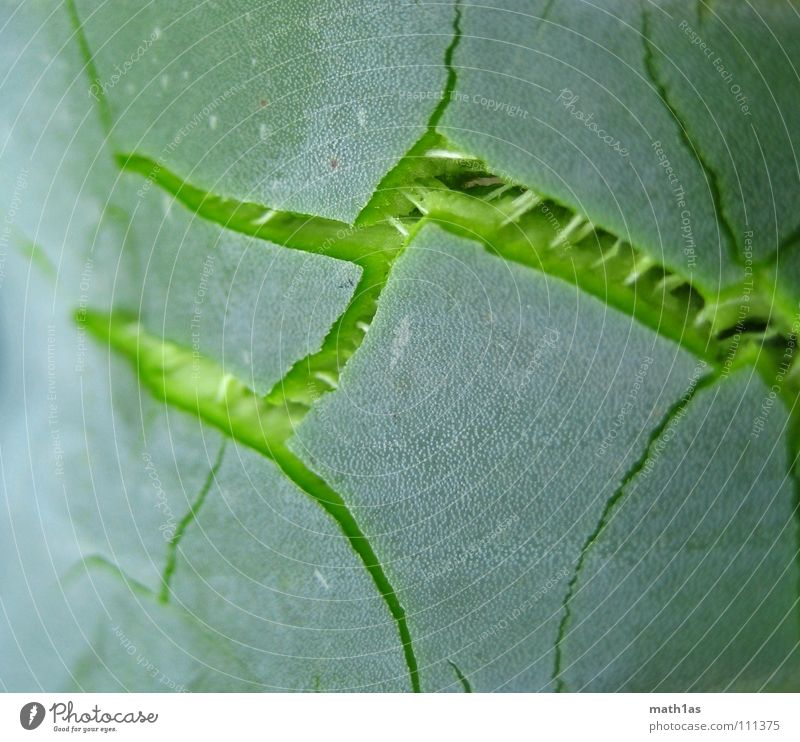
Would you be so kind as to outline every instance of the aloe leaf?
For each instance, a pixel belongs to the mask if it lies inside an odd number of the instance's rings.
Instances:
[[[258,684],[238,658],[219,642],[215,633],[197,622],[189,613],[179,607],[161,604],[153,594],[134,582],[112,564],[99,559],[89,559],[69,576],[65,587],[76,622],[80,625],[88,646],[83,653],[74,658],[70,671],[69,689],[74,692],[100,687],[117,692],[128,692],[134,689],[149,692],[205,692],[219,690],[246,692],[257,688]]]
[[[778,3],[512,2],[493,4],[395,2],[104,4],[69,2],[9,5],[0,12],[1,121],[0,394],[0,687],[10,690],[577,691],[784,691],[798,688],[798,433],[797,310],[796,13]]]
[[[225,439],[218,431],[163,403],[141,387],[134,369],[89,335],[91,310],[103,309],[118,317],[135,311],[157,337],[182,342],[188,358],[216,358],[224,374],[237,374],[265,394],[297,360],[317,351],[333,323],[349,303],[362,270],[359,265],[301,249],[290,251],[201,217],[139,175],[118,175],[114,154],[98,147],[103,138],[88,91],[73,27],[61,6],[50,15],[21,15],[26,24],[8,23],[24,43],[10,49],[19,65],[33,68],[50,47],[60,50],[47,74],[25,91],[14,76],[6,80],[13,104],[4,120],[11,130],[2,163],[25,174],[21,195],[10,191],[6,205],[15,221],[4,247],[2,284],[3,346],[9,350],[2,406],[4,421],[0,449],[8,469],[3,481],[3,600],[2,653],[9,658],[0,677],[5,688],[173,690],[182,685],[189,689],[338,688],[355,686],[349,675],[372,676],[375,687],[407,688],[411,682],[395,620],[350,544],[317,504],[295,491],[301,517],[317,527],[298,534],[307,541],[307,560],[283,567],[285,579],[294,567],[297,578],[338,565],[351,565],[347,585],[353,609],[324,614],[345,621],[340,630],[364,640],[343,672],[313,658],[281,666],[295,678],[248,672],[247,652],[216,649],[217,636],[184,610],[164,604],[183,567],[178,550],[207,499],[218,492],[211,473]],[[130,659],[117,631],[146,655],[176,667],[169,683],[153,682],[137,653]],[[288,641],[298,607],[285,603],[273,617],[282,641]],[[97,566],[111,583],[101,599],[86,600],[98,588]],[[38,121],[33,131],[15,122],[15,115]],[[292,487],[275,472],[276,492]],[[79,578],[84,561],[90,566],[89,577]],[[374,652],[366,636],[383,643]],[[69,161],[59,160],[66,140]],[[322,556],[318,566],[312,561],[315,548]],[[227,529],[224,517],[214,527]]]
[[[118,235],[115,245],[110,237],[108,248],[116,252],[125,269],[115,271],[116,308],[135,314],[152,333],[194,350],[196,354],[216,359],[228,372],[247,381],[258,392],[265,395],[296,362],[319,349],[334,322],[349,305],[363,270],[357,265],[330,257],[285,249],[267,241],[236,233],[199,217],[178,201],[135,176],[124,176],[113,191],[114,204],[120,204],[106,220],[118,222],[107,227]]]

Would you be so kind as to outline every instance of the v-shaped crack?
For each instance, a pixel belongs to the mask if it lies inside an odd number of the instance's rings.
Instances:
[[[201,418],[239,442],[270,458],[295,486],[318,503],[337,523],[369,574],[397,626],[413,690],[420,691],[418,668],[404,609],[373,548],[341,496],[291,452],[286,444],[296,426],[309,409],[303,405],[287,403],[274,405],[257,395],[240,381],[227,374],[213,361],[196,355],[193,350],[181,347],[150,335],[135,321],[116,315],[87,312],[81,315],[83,326],[94,336],[125,356],[134,366],[141,385],[164,402]],[[187,527],[206,496],[221,460],[221,453],[191,511],[184,520]],[[161,600],[165,603],[171,571],[165,571]],[[183,533],[176,533],[175,546]]]
[[[271,395],[282,397],[284,415],[270,410],[271,423],[279,423],[265,432],[259,414],[269,404],[245,389],[238,389],[238,423],[232,423],[228,405],[231,383],[224,384],[225,410],[211,409],[196,396],[193,405],[184,392],[166,381],[176,366],[160,367],[168,354],[173,363],[180,350],[165,353],[166,343],[156,348],[146,341],[143,346],[157,352],[142,367],[142,332],[138,325],[117,327],[114,318],[82,313],[83,324],[135,359],[140,378],[158,397],[203,416],[229,434],[273,459],[290,480],[321,504],[335,518],[364,563],[397,624],[414,691],[420,691],[417,665],[404,611],[377,558],[341,497],[290,453],[285,443],[303,402],[307,404],[326,388],[309,395],[308,382],[314,378],[338,376],[339,367],[360,344],[365,329],[377,309],[377,300],[387,280],[390,267],[408,232],[397,219],[365,229],[314,217],[308,217],[225,200],[192,188],[155,162],[129,155],[118,158],[119,167],[136,171],[170,191],[192,209],[227,228],[231,228],[299,249],[355,262],[364,269],[352,302],[330,331],[320,351],[294,365]],[[460,38],[461,0],[456,0],[452,38],[443,58],[448,74],[444,93],[429,122],[428,131],[434,130],[455,87],[456,79],[451,60]],[[164,574],[161,600],[167,600],[179,540],[204,500],[221,459],[221,455],[191,509],[176,532]],[[99,77],[73,0],[68,0],[68,11],[76,33],[89,77],[96,83]],[[99,113],[108,132],[113,126],[112,114],[104,97],[98,97]],[[352,345],[342,360],[342,340]],[[249,416],[255,413],[257,424]]]

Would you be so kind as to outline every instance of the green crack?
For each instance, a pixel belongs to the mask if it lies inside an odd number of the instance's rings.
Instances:
[[[201,189],[182,179],[159,162],[137,154],[119,154],[116,158],[118,166],[124,171],[135,173],[168,192],[197,215],[222,227],[298,250],[357,263],[366,269],[369,264],[384,261],[383,253],[396,251],[402,243],[402,234],[390,223],[373,224],[368,228],[354,226],[327,218],[268,208],[259,204],[222,197]]]
[[[687,127],[675,107],[670,101],[670,96],[666,86],[659,77],[653,52],[654,45],[650,39],[649,14],[644,2],[641,7],[642,21],[641,31],[644,49],[644,67],[660,98],[676,123],[679,137],[691,156],[697,161],[706,178],[716,215],[727,243],[729,253],[735,264],[741,265],[744,261],[744,257],[723,204],[718,175],[689,137]]]
[[[456,663],[448,659],[448,663],[454,671],[465,692],[468,693],[473,693],[472,687],[468,679],[456,664]]]
[[[500,180],[476,165],[469,172],[427,179],[402,189],[409,202],[405,216],[417,215],[421,224],[430,221],[455,234],[481,242],[491,254],[562,279],[627,314],[656,333],[675,342],[717,370],[727,372],[743,363],[751,363],[770,387],[780,377],[780,395],[792,410],[800,392],[800,366],[794,353],[800,321],[797,307],[780,300],[768,271],[759,271],[715,294],[705,294],[681,274],[670,271],[637,248],[592,223],[588,218],[527,188]],[[795,411],[794,444],[800,449],[800,408]]]
[[[370,200],[357,217],[356,225],[368,225],[395,218],[407,208],[407,200],[402,191],[403,187],[425,178],[441,176],[459,170],[465,159],[450,155],[452,151],[444,137],[438,133],[437,128],[453,96],[457,82],[457,73],[453,60],[462,36],[461,22],[462,12],[461,0],[455,0],[452,26],[453,37],[444,54],[443,65],[447,74],[444,90],[428,121],[425,133],[381,180]],[[466,160],[475,161],[467,156]]]
[[[70,585],[93,569],[103,571],[117,578],[128,588],[135,593],[152,598],[156,597],[154,591],[149,587],[126,574],[120,566],[100,554],[92,554],[82,558],[78,563],[66,570],[62,579],[64,585]]]
[[[555,5],[556,0],[548,0],[544,8],[539,15],[540,27],[544,27],[549,20],[550,15]]]
[[[134,155],[119,158],[121,166],[155,182],[200,216],[228,228],[291,248],[353,262],[362,267],[361,278],[348,307],[332,326],[319,351],[296,362],[268,396],[269,402],[310,404],[337,385],[341,369],[359,347],[375,313],[394,261],[424,223],[435,222],[445,229],[482,243],[490,253],[564,280],[625,313],[657,333],[677,343],[715,367],[731,366],[738,358],[760,348],[771,361],[758,367],[762,371],[775,363],[797,331],[797,309],[776,291],[774,278],[765,267],[719,292],[703,293],[685,276],[670,270],[634,246],[590,222],[588,218],[525,187],[496,177],[481,161],[453,151],[445,139],[434,132],[428,134],[390,175],[362,215],[364,222],[352,226],[327,219],[271,210],[261,205],[222,198],[196,188],[150,160]],[[791,405],[800,387],[800,375],[790,374],[783,395]]]
[[[457,73],[453,63],[455,52],[460,42],[462,33],[461,26],[462,13],[461,0],[456,0],[454,7],[453,32],[453,37],[445,51],[444,60],[444,66],[447,72],[447,77],[442,97],[435,108],[428,122],[428,131],[434,133],[454,93],[457,81]]]
[[[412,197],[429,220],[437,222],[441,227],[468,239],[480,241],[490,253],[568,282],[633,317],[659,334],[668,337],[704,359],[713,356],[712,343],[713,327],[710,322],[694,322],[704,306],[701,296],[682,279],[659,268],[628,244],[593,226],[588,220],[523,188],[510,187],[501,195],[489,199],[482,186],[465,191],[452,188],[440,182],[428,181],[425,188],[416,188]]]
[[[461,5],[456,1],[453,25],[453,38],[445,51],[444,60],[447,76],[444,92],[429,121],[426,133],[387,177],[389,184],[378,188],[376,195],[362,213],[355,226],[325,218],[271,209],[258,204],[223,198],[193,186],[157,162],[136,154],[119,154],[116,162],[122,170],[136,173],[170,193],[194,213],[225,228],[299,250],[355,263],[362,268],[362,274],[349,305],[332,326],[319,351],[299,360],[268,394],[267,399],[274,403],[291,402],[309,405],[337,383],[342,368],[357,349],[377,310],[378,299],[387,281],[391,267],[416,225],[391,215],[401,206],[393,199],[388,210],[378,195],[386,190],[407,207],[407,197],[394,186],[425,177],[454,175],[460,166],[449,156],[428,156],[429,152],[447,153],[445,141],[434,131],[456,87],[456,74],[452,61],[461,37]]]
[[[215,480],[223,460],[227,441],[223,439],[214,462],[198,494],[190,506],[189,510],[181,520],[168,544],[167,558],[162,577],[162,585],[158,596],[159,602],[164,603],[168,602],[171,589],[171,581],[177,566],[177,553],[178,547],[189,525],[195,521]]]
[[[221,226],[291,248],[357,263],[363,271],[350,303],[327,334],[319,351],[297,361],[268,394],[268,402],[309,406],[338,383],[341,369],[360,345],[377,310],[378,301],[395,259],[424,224],[431,222],[467,238],[480,241],[490,253],[562,279],[623,312],[717,368],[731,368],[742,357],[760,357],[756,367],[770,385],[783,353],[795,341],[800,317],[792,301],[781,294],[767,266],[756,266],[752,274],[718,292],[707,292],[693,285],[687,276],[668,269],[651,256],[594,224],[585,216],[523,186],[497,178],[480,160],[453,151],[447,141],[431,129],[385,180],[355,226],[328,219],[272,210],[257,204],[223,198],[194,187],[151,160],[133,154],[118,158],[121,168],[138,173],[170,193],[198,215]],[[786,376],[780,392],[791,408],[800,389],[797,363]]]
[[[66,0],[65,4],[67,12],[84,64],[84,68],[92,86],[97,88],[96,100],[100,121],[107,135],[114,129],[113,117],[107,100],[103,91],[99,74],[79,16],[75,0]]]
[[[350,304],[331,329],[318,352],[298,361],[268,395],[269,399],[276,402],[282,399],[302,401],[309,404],[328,390],[327,379],[337,382],[341,370],[360,345],[364,334],[375,315],[380,295],[387,282],[393,262],[403,249],[417,227],[403,222],[394,214],[408,202],[399,187],[410,181],[442,174],[455,168],[449,157],[430,157],[429,152],[447,151],[443,139],[436,133],[436,128],[454,92],[457,79],[453,58],[461,37],[461,2],[456,0],[454,11],[453,38],[445,51],[444,60],[447,77],[443,93],[429,120],[426,133],[384,178],[352,228],[345,225],[346,229],[378,239],[374,244],[387,244],[390,248],[381,253],[383,260],[374,266],[363,265],[363,273]],[[381,243],[375,229],[390,229],[391,242]],[[389,195],[388,201],[384,199],[384,193]],[[402,236],[398,243],[398,233]]]
[[[359,346],[377,308],[377,302],[392,265],[409,235],[425,218],[442,221],[442,226],[482,239],[491,252],[569,281],[714,364],[724,362],[743,334],[750,345],[778,338],[765,349],[772,355],[780,354],[780,344],[793,337],[797,307],[779,289],[766,266],[757,266],[750,291],[744,281],[705,296],[689,280],[607,232],[593,228],[583,234],[579,251],[552,250],[553,244],[541,239],[541,228],[526,210],[511,215],[512,227],[502,232],[478,200],[500,207],[511,193],[531,198],[550,219],[556,212],[565,215],[556,229],[567,232],[578,218],[586,227],[588,219],[517,184],[502,181],[475,157],[454,151],[436,129],[458,81],[453,61],[461,38],[461,3],[454,3],[453,37],[444,54],[447,78],[442,98],[431,116],[425,135],[385,177],[353,226],[329,219],[267,208],[263,205],[223,198],[194,187],[155,161],[135,154],[116,156],[119,167],[139,174],[170,193],[199,216],[225,227],[288,247],[358,263],[363,273],[349,306],[334,324],[318,352],[300,360],[271,392],[271,401],[290,400],[308,405],[336,384],[342,367]],[[657,75],[648,35],[649,15],[642,11],[645,65],[688,146],[696,155],[713,188],[714,176],[690,143]],[[97,76],[73,1],[67,6],[85,57],[87,73]],[[432,190],[448,190],[431,211],[419,204],[431,199]],[[497,199],[478,183],[497,182],[505,197]],[[478,198],[452,208],[466,192]],[[748,315],[744,322],[737,315],[746,304]],[[572,240],[564,240],[558,247],[571,247]],[[729,226],[718,208],[724,229]],[[739,259],[735,241],[730,245]]]
[[[396,623],[414,692],[420,691],[418,667],[404,610],[371,545],[339,494],[322,479],[307,468],[287,447],[287,441],[308,410],[307,406],[286,401],[278,406],[261,397],[212,361],[174,344],[163,341],[147,333],[136,320],[117,314],[109,315],[88,310],[77,319],[92,335],[129,359],[134,365],[141,384],[162,401],[192,414],[216,427],[238,442],[251,448],[271,459],[296,486],[313,499],[335,520],[369,573]]]
[[[378,300],[393,264],[414,231],[427,221],[435,221],[446,229],[483,242],[492,253],[572,283],[712,363],[721,364],[738,348],[740,334],[752,345],[776,338],[784,342],[795,333],[797,307],[779,292],[767,266],[757,266],[750,276],[717,292],[703,292],[686,276],[670,270],[636,247],[590,222],[588,218],[523,186],[497,178],[481,161],[454,151],[443,137],[434,132],[427,134],[384,181],[354,226],[328,219],[272,210],[257,204],[223,198],[194,187],[151,160],[136,155],[120,156],[119,163],[123,169],[143,175],[171,194],[200,217],[227,228],[294,249],[353,262],[362,268],[361,278],[348,307],[334,324],[318,352],[298,361],[270,395],[271,401],[292,400],[309,404],[337,383],[340,370],[358,348],[377,309]]]
[[[642,454],[626,473],[618,487],[607,501],[595,528],[586,539],[582,547],[572,575],[568,583],[562,607],[562,616],[556,637],[552,678],[556,692],[566,692],[567,688],[563,677],[563,645],[572,617],[571,602],[576,592],[577,583],[583,568],[590,549],[612,517],[614,509],[624,496],[625,489],[642,470],[646,464],[656,443],[668,429],[682,419],[688,406],[699,390],[711,386],[719,380],[719,374],[712,373],[699,378],[693,378],[687,390],[677,402],[673,404],[650,435]]]
[[[392,263],[400,250],[385,254],[386,258],[372,269],[363,271],[352,297],[344,312],[338,317],[325,337],[320,350],[295,362],[282,379],[277,382],[266,398],[273,402],[294,401],[309,405],[332,387],[337,384],[341,370],[360,345],[367,329],[372,321],[377,310],[378,300],[388,278]]]
[[[270,209],[258,204],[223,198],[202,190],[188,183],[153,160],[137,155],[121,155],[116,159],[123,170],[139,174],[169,193],[195,214],[224,228],[278,244],[293,249],[355,263],[362,268],[361,276],[348,306],[329,331],[319,351],[297,362],[271,392],[269,398],[276,403],[283,399],[309,404],[330,388],[330,382],[337,380],[341,369],[362,342],[364,329],[371,322],[376,310],[378,297],[386,282],[391,265],[403,246],[406,229],[402,223],[382,223],[365,226],[354,226],[326,218]]]

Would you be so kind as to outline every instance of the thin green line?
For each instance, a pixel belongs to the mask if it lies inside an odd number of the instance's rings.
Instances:
[[[723,204],[718,175],[689,137],[687,127],[671,102],[666,85],[660,80],[650,39],[649,16],[645,3],[642,8],[642,34],[644,49],[644,67],[651,81],[663,103],[673,118],[677,126],[679,138],[691,155],[697,162],[706,177],[714,208],[727,243],[729,253],[735,264],[743,265],[744,257],[741,251],[741,246],[736,239],[734,230],[729,220]]]
[[[452,667],[465,692],[468,693],[472,693],[473,691],[470,682],[464,674],[456,664],[452,661],[448,659],[448,664]]]
[[[428,130],[433,132],[437,127],[454,93],[457,81],[457,73],[453,63],[454,54],[461,40],[462,31],[461,27],[462,11],[460,0],[455,1],[455,12],[453,22],[453,38],[445,51],[444,60],[444,65],[447,72],[447,77],[443,94],[429,119]]]
[[[166,603],[169,599],[171,581],[177,566],[177,549],[189,525],[195,521],[215,480],[223,459],[226,448],[226,438],[221,443],[215,460],[197,496],[190,506],[189,510],[181,520],[168,544],[167,558],[162,578],[162,584],[158,598],[160,603]]]
[[[576,592],[576,587],[590,549],[612,517],[612,513],[618,503],[624,496],[626,488],[642,470],[649,458],[653,447],[673,422],[681,418],[688,406],[699,390],[707,387],[718,381],[719,375],[712,373],[698,379],[666,413],[658,425],[651,433],[642,454],[626,473],[618,487],[607,501],[595,528],[586,539],[582,547],[572,576],[569,582],[562,606],[563,612],[555,642],[554,663],[552,678],[556,692],[567,692],[566,684],[562,676],[563,670],[563,645],[572,616],[571,602]]]
[[[92,96],[96,98],[99,115],[106,134],[110,134],[113,128],[113,118],[110,107],[104,93],[98,71],[79,16],[75,0],[66,0],[65,3],[70,22],[77,40],[86,71],[92,85],[97,87],[97,95]]]

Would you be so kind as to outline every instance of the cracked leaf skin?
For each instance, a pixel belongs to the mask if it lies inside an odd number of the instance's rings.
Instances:
[[[687,690],[792,690],[797,657],[786,653],[796,639],[796,542],[792,533],[793,483],[786,475],[789,464],[786,447],[780,444],[787,418],[782,410],[770,416],[757,437],[752,437],[752,419],[757,418],[765,390],[760,381],[749,378],[745,370],[700,391],[686,409],[684,418],[659,440],[648,463],[629,484],[607,524],[591,547],[577,583],[573,604],[574,618],[565,635],[563,676],[568,689],[658,690],[681,686]],[[684,457],[675,468],[676,456]]]
[[[217,361],[261,395],[266,394],[298,360],[319,349],[331,325],[349,304],[362,271],[359,266],[324,255],[305,254],[227,230],[199,218],[181,204],[153,188],[140,196],[136,195],[142,179],[123,175],[112,194],[116,204],[136,204],[127,215],[120,213],[115,229],[126,236],[128,257],[139,264],[126,279],[126,293],[132,298],[127,302],[118,301],[115,307],[137,313],[144,325],[154,333]]]
[[[760,261],[776,251],[778,242],[796,231],[798,215],[791,196],[800,185],[797,152],[796,98],[798,46],[796,39],[796,14],[787,5],[757,2],[748,13],[737,3],[722,3],[699,24],[692,3],[657,3],[670,17],[649,3],[609,0],[592,4],[508,1],[464,8],[464,36],[453,61],[458,74],[457,94],[443,117],[440,130],[460,147],[477,154],[503,174],[545,192],[647,251],[659,262],[692,275],[699,285],[714,293],[741,275],[746,231],[752,231],[751,260]],[[734,77],[726,84],[712,61],[704,58],[679,24],[686,19]],[[747,91],[752,108],[750,117],[743,116],[729,87],[735,83]],[[629,153],[624,157],[600,138],[592,124]],[[670,184],[656,142],[673,169],[676,180]],[[487,98],[507,107],[499,113],[480,101]],[[714,181],[721,197],[721,211],[714,205]],[[691,245],[682,235],[686,215]],[[658,92],[662,83],[670,97],[665,101]],[[503,114],[516,105],[520,115]],[[695,250],[694,265],[685,248]]]
[[[250,676],[260,678],[263,690],[308,690],[310,678],[320,677],[318,691],[394,692],[410,690],[409,678],[391,615],[368,575],[333,519],[286,479],[274,464],[244,447],[232,447],[219,472],[207,505],[182,543],[173,591],[175,601],[217,635],[217,643],[226,647],[250,669]]]
[[[628,468],[640,456],[651,431],[688,386],[697,362],[689,354],[557,279],[549,279],[489,255],[480,246],[426,226],[399,260],[362,350],[343,373],[339,392],[322,400],[300,426],[291,445],[321,475],[348,498],[395,583],[406,586],[401,593],[417,643],[423,686],[436,691],[453,686],[452,658],[477,690],[545,690],[550,687],[556,634],[566,588],[582,544]],[[613,361],[596,351],[604,346],[620,349]],[[637,373],[642,377],[637,395],[629,399],[630,386]]]
[[[4,63],[0,203],[14,227],[4,234],[0,279],[2,371],[0,554],[0,687],[15,691],[266,691],[798,691],[797,366],[797,67],[800,27],[788,4],[645,2],[452,4],[340,2],[169,4],[70,2],[4,7],[0,50]],[[91,329],[89,319],[141,323],[122,349]],[[680,205],[659,149],[676,175],[690,214],[692,254]],[[733,76],[726,81],[693,38],[701,38]],[[623,157],[577,114],[588,116],[628,153]],[[578,232],[595,223],[574,244],[558,240],[572,219]],[[749,100],[749,116],[730,89],[735,81]]]
[[[410,1],[336,0],[302,0],[282,5],[280,11],[257,2],[224,2],[199,8],[194,2],[169,3],[169,8],[124,1],[102,6],[80,0],[76,2],[99,78],[115,122],[112,138],[122,150],[147,155],[209,191],[286,210],[353,222],[380,180],[423,133],[447,77],[441,60],[451,37],[452,4],[418,4]],[[111,84],[117,64],[136,58],[117,85]],[[409,76],[415,81],[416,96],[406,96]]]

